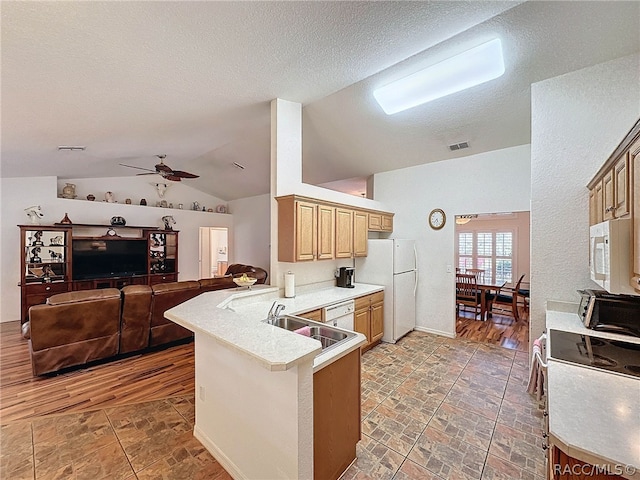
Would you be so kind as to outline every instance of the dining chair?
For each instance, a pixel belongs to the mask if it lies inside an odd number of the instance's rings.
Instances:
[[[521,283],[526,274],[522,274],[515,286],[516,287],[511,288],[503,286],[498,291],[493,300],[492,309],[492,313],[499,313],[504,315],[511,316],[517,321],[519,321],[518,302],[519,291],[521,290]],[[494,307],[500,308],[500,312],[495,312]]]
[[[456,312],[458,315],[460,306],[469,306],[474,308],[474,318],[480,314],[480,319],[483,320],[483,317],[481,307],[481,293],[478,289],[475,275],[466,273],[456,273]]]
[[[477,283],[483,283],[484,279],[485,271],[485,269],[473,268],[469,268],[464,272],[467,273],[472,274],[476,276],[476,279]]]

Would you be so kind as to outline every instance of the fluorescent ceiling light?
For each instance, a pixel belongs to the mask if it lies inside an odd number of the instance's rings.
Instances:
[[[505,72],[501,43],[500,39],[494,39],[485,43],[412,74],[375,90],[373,95],[386,114],[390,115],[475,86],[499,77]]]

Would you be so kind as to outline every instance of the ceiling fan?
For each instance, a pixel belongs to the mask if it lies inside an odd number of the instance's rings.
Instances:
[[[181,181],[182,178],[197,178],[200,176],[188,172],[177,170],[172,170],[168,165],[164,164],[165,154],[155,156],[160,159],[160,163],[155,165],[155,170],[141,167],[123,164],[119,165],[140,170],[145,170],[149,173],[140,173],[136,175],[146,175],[159,174],[164,178],[171,181]]]

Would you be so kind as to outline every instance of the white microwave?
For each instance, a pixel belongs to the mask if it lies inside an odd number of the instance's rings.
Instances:
[[[631,261],[630,250],[631,219],[614,219],[590,226],[590,275],[592,280],[609,293],[620,294],[636,294],[630,284],[630,265]]]

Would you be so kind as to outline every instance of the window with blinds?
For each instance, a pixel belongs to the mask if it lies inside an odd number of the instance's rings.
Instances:
[[[458,233],[458,270],[463,271],[471,268],[484,269],[483,281],[487,283],[507,283],[511,284],[513,275],[514,237],[513,231],[469,231]]]

